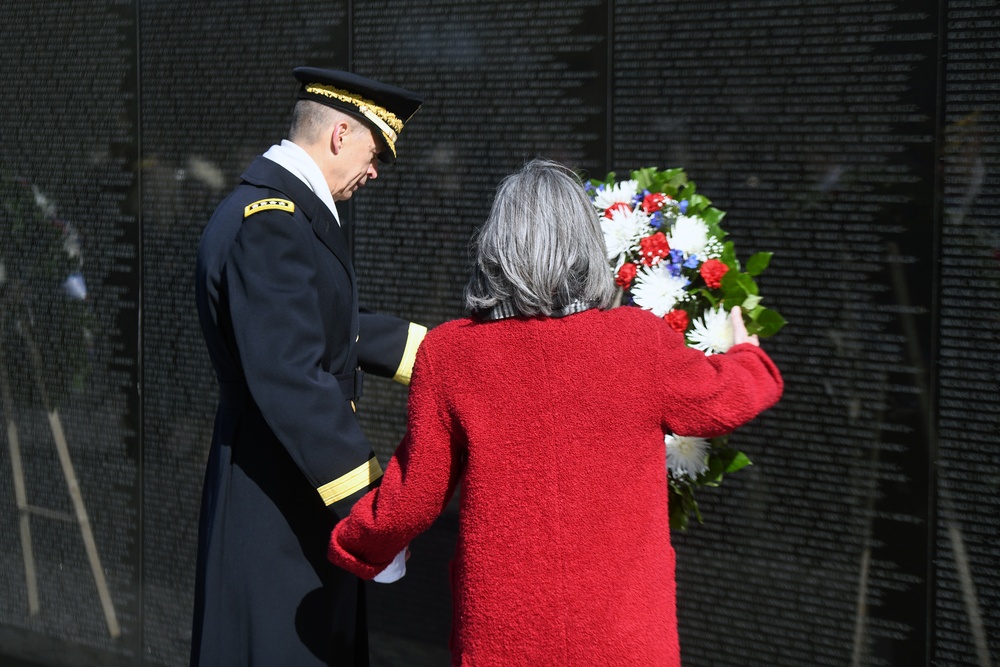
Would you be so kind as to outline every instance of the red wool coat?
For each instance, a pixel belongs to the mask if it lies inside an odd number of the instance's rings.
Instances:
[[[749,343],[733,347],[727,354],[708,357],[683,345],[682,337],[650,313],[630,306],[606,311],[592,310],[562,318],[511,319],[480,323],[459,319],[431,330],[419,349],[410,391],[408,432],[387,468],[381,486],[364,497],[332,532],[329,559],[363,578],[371,578],[442,512],[458,482],[462,481],[458,543],[451,570],[454,615],[452,638],[453,664],[474,667],[601,666],[667,667],[680,665],[675,606],[674,553],[669,537],[664,431],[697,436],[723,435],[777,402],[783,387],[778,369],[764,352]]]

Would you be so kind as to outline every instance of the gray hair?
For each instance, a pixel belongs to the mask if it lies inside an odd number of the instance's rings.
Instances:
[[[585,302],[600,308],[610,308],[616,295],[611,269],[607,263],[605,245],[598,216],[577,175],[565,166],[549,160],[535,159],[501,182],[488,219],[478,231],[473,244],[473,273],[465,292],[466,306],[473,316],[482,316],[501,304],[522,316],[550,315],[576,302]]]
[[[353,131],[363,126],[361,122],[349,115],[338,110],[311,100],[298,100],[293,108],[292,119],[289,132],[289,139],[300,144],[310,145],[323,140],[323,133],[338,121],[346,119]]]

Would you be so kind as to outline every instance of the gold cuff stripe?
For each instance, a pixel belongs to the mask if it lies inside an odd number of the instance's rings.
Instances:
[[[376,457],[372,457],[368,461],[335,480],[322,486],[317,489],[325,504],[329,506],[367,487],[382,476],[383,472]]]
[[[404,123],[394,114],[383,107],[367,99],[351,93],[348,91],[324,84],[314,83],[306,86],[306,91],[310,93],[324,96],[339,100],[357,107],[362,114],[376,125],[384,133],[391,144],[396,141],[398,133],[402,131]]]
[[[281,210],[290,213],[294,213],[295,207],[294,203],[288,200],[282,199],[264,199],[252,203],[244,208],[244,219],[255,213],[266,210]]]
[[[427,327],[411,322],[408,329],[408,335],[401,361],[393,379],[395,381],[405,385],[409,385],[417,351],[427,332]]]

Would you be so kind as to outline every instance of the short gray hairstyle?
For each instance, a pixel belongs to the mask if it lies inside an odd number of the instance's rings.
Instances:
[[[616,295],[611,269],[607,262],[604,239],[598,216],[577,175],[565,166],[549,160],[535,159],[501,182],[488,219],[478,231],[473,242],[473,272],[465,293],[467,308],[474,317],[483,317],[492,309],[503,304],[522,316],[548,315],[575,302],[586,302],[603,309],[611,307]]]
[[[342,119],[346,119],[353,131],[359,127],[363,127],[362,123],[350,115],[311,100],[298,100],[293,108],[292,119],[289,131],[289,139],[294,142],[308,145],[313,144],[323,139],[322,134],[330,127]]]

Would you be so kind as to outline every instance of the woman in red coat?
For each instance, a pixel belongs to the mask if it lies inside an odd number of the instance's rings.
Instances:
[[[664,432],[708,437],[729,432],[777,402],[783,388],[779,370],[738,323],[742,341],[725,354],[709,356],[685,346],[682,336],[649,312],[631,307],[609,309],[615,296],[599,222],[579,181],[565,167],[535,160],[502,183],[490,216],[478,236],[475,272],[466,294],[473,318],[449,322],[430,331],[419,349],[411,383],[407,434],[387,467],[381,486],[364,497],[331,533],[330,560],[366,579],[378,573],[441,513],[461,481],[458,547],[451,568],[453,601],[452,664],[478,667],[601,666],[668,667],[680,664],[675,606],[674,551],[670,543]]]

